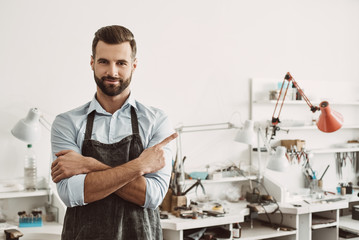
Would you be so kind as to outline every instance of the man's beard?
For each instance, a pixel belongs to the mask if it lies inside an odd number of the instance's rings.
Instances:
[[[99,78],[94,74],[94,78],[98,87],[102,90],[103,93],[109,96],[116,96],[122,93],[130,84],[132,77],[132,72],[128,79],[125,79],[125,80],[121,78],[115,78],[110,76],[106,76],[101,78]],[[114,80],[119,81],[119,84],[115,85],[109,84],[111,85],[105,85],[104,82],[106,80]]]

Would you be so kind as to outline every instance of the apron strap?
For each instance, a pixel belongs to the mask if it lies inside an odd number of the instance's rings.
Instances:
[[[87,120],[85,136],[85,140],[86,139],[90,140],[92,135],[93,124],[95,115],[95,110],[93,111],[88,115]]]
[[[87,120],[85,136],[85,139],[91,139],[93,126],[95,115],[95,110],[88,115]],[[132,132],[134,134],[139,134],[139,129],[137,115],[135,110],[133,106],[131,106],[131,114]]]
[[[134,107],[132,105],[131,108],[131,117],[132,129],[132,133],[135,134],[139,134],[139,130],[138,121],[137,115]]]

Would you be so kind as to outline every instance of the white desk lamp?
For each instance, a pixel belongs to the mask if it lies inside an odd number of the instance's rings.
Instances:
[[[252,149],[253,144],[254,146],[255,138],[255,131],[257,134],[257,142],[258,162],[258,180],[260,180],[262,176],[261,171],[261,147],[260,140],[261,138],[266,149],[269,153],[271,153],[271,149],[268,142],[267,142],[266,138],[263,134],[262,129],[259,123],[256,123],[257,126],[254,126],[255,124],[253,120],[246,120],[243,130],[238,132],[235,138],[235,141],[246,144],[250,145]]]
[[[246,120],[244,124],[244,128],[236,134],[234,141],[238,142],[250,145],[254,145],[255,140],[254,123],[252,120]]]
[[[275,154],[271,154],[271,148],[266,140],[265,136],[263,136],[262,130],[260,126],[255,128],[252,120],[247,120],[245,124],[245,128],[236,135],[235,141],[251,145],[253,145],[254,139],[254,131],[257,130],[257,141],[258,163],[258,175],[259,181],[262,177],[261,172],[261,150],[260,139],[261,137],[267,151],[269,152],[270,156],[269,160],[267,164],[266,168],[274,171],[283,172],[286,170],[289,165],[288,160],[285,155],[286,153],[286,148],[282,146],[277,146]]]
[[[51,128],[51,125],[42,115],[40,110],[36,108],[31,108],[28,113],[26,117],[18,121],[17,123],[11,131],[12,134],[18,139],[27,143],[32,143],[40,139],[42,130],[41,125],[45,127],[49,132]]]
[[[267,169],[273,170],[274,171],[283,172],[289,167],[289,163],[288,160],[285,155],[287,150],[286,151],[286,147],[280,146],[279,145],[276,149],[276,153],[270,156],[270,158],[267,165]]]

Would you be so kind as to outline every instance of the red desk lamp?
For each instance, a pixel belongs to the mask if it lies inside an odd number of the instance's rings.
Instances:
[[[273,114],[272,119],[272,123],[273,131],[272,136],[275,136],[275,132],[279,129],[277,125],[280,121],[279,118],[284,102],[290,84],[287,84],[282,102],[278,111],[279,111],[276,117],[276,113],[277,107],[282,94],[285,81],[292,82],[295,88],[297,88],[298,92],[306,102],[310,109],[313,113],[320,109],[321,113],[317,121],[317,126],[320,131],[329,133],[336,131],[340,129],[343,123],[343,118],[341,114],[331,109],[328,102],[324,101],[319,104],[319,107],[313,106],[302,90],[294,79],[289,72],[285,76],[277,100]]]

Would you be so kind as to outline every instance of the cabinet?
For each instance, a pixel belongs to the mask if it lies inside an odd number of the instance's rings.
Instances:
[[[344,200],[343,201],[328,203],[306,204],[304,202],[298,207],[293,207],[293,205],[286,203],[281,203],[280,207],[283,217],[283,225],[297,229],[295,236],[290,235],[282,239],[310,240],[319,240],[323,239],[330,240],[334,240],[338,239],[339,223],[340,223],[339,214],[340,209],[348,208],[348,202]],[[281,219],[281,214],[277,213],[271,217],[271,221],[275,223],[280,223]],[[266,220],[265,216],[260,215],[260,219]]]
[[[250,223],[246,222],[247,223],[241,224],[242,229],[241,240],[253,240],[266,239],[270,239],[295,240],[296,238],[297,230],[287,231],[278,231],[274,229],[267,226],[261,225],[263,224],[257,221],[254,221],[253,228],[252,228]]]
[[[352,206],[355,205],[359,205],[359,200],[358,191],[356,191],[351,195],[347,195],[346,198],[349,203],[349,209],[348,209],[345,211],[343,211],[343,215],[341,216],[340,217],[339,224],[340,228],[346,231],[354,233],[359,234],[359,220],[356,220],[352,219]],[[359,239],[359,237],[355,237],[357,238],[353,238],[353,240]]]

